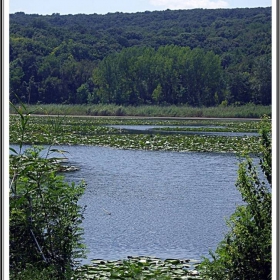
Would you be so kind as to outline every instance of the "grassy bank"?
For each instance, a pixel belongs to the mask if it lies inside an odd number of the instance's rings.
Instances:
[[[35,114],[56,115],[70,115],[93,116],[133,116],[156,117],[206,117],[229,118],[259,118],[264,115],[271,116],[271,106],[267,106],[248,104],[242,106],[212,107],[203,108],[191,107],[185,105],[179,106],[136,106],[138,107],[130,106],[121,106],[110,104],[104,105],[100,104],[94,105],[73,105],[51,104],[46,104],[44,105],[26,105],[27,109]],[[14,109],[10,107],[10,113],[15,113]]]

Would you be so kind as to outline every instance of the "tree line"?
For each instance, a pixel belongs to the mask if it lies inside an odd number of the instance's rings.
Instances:
[[[15,94],[23,101],[31,104],[42,103],[58,103],[75,104],[112,102],[120,104],[174,104],[187,103],[194,106],[211,106],[224,102],[224,104],[242,104],[250,102],[267,105],[271,103],[271,7],[267,8],[202,10],[204,9],[172,11],[168,10],[164,11],[136,13],[110,13],[106,15],[64,15],[54,14],[45,16],[39,15],[28,15],[21,12],[10,15],[10,99],[16,101]],[[109,81],[111,92],[107,97],[100,76],[106,65],[122,59],[128,59],[127,64],[138,62],[134,67],[122,63],[118,65],[119,76],[130,76],[130,81]],[[200,76],[199,68],[204,70],[205,64],[208,60],[208,77]],[[153,73],[157,65],[165,73]],[[187,81],[192,78],[195,83],[187,86]],[[213,94],[213,84],[220,84]],[[209,75],[211,66],[214,70],[211,78]],[[205,85],[212,79],[210,89]],[[150,82],[145,80],[151,73]],[[134,87],[128,84],[135,82]],[[134,54],[136,58],[128,58]],[[204,63],[204,67],[197,63]],[[151,62],[156,63],[152,67]],[[111,87],[115,84],[116,88]]]
[[[142,104],[188,104],[194,106],[212,106],[220,103],[223,98],[225,87],[220,62],[220,58],[212,52],[205,53],[202,49],[195,49],[191,50],[189,47],[165,46],[156,50],[150,47],[137,48],[139,47],[128,48],[119,53],[115,53],[108,56],[104,59],[94,71],[93,80],[97,88],[96,93],[97,97],[102,103],[131,104],[135,105]]]

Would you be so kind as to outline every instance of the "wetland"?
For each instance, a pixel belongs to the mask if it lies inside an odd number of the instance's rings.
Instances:
[[[83,223],[85,244],[88,250],[87,258],[84,262],[85,267],[90,264],[97,269],[94,275],[102,270],[93,259],[103,260],[103,265],[113,260],[125,260],[129,255],[134,262],[137,255],[142,257],[139,262],[143,262],[143,256],[156,256],[151,260],[175,259],[179,260],[194,259],[193,263],[199,263],[202,256],[208,256],[209,249],[215,249],[227,229],[225,221],[234,211],[237,205],[242,203],[241,197],[235,186],[237,177],[238,159],[244,151],[253,154],[257,154],[259,143],[258,130],[259,120],[205,120],[113,118],[56,117],[52,116],[40,117],[31,115],[22,141],[27,145],[51,145],[55,148],[67,151],[67,165],[76,167],[78,171],[65,173],[66,181],[77,183],[84,179],[87,185],[80,203],[87,206]],[[21,139],[19,125],[20,119],[15,116],[10,116],[10,142],[13,148]]]

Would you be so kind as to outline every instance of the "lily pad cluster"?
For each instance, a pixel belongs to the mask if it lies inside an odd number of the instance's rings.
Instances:
[[[154,257],[140,256],[128,256],[127,259],[121,260],[110,261],[99,259],[92,260],[90,264],[78,268],[76,272],[77,276],[77,279],[123,279],[159,279],[163,280],[172,279],[182,280],[187,279],[201,279],[196,269],[199,264],[199,262],[195,260],[183,259],[162,259]]]
[[[160,120],[120,119],[76,118],[72,117],[54,118],[31,117],[24,137],[23,142],[27,144],[77,145],[85,145],[106,146],[121,149],[133,149],[165,151],[192,152],[213,152],[236,153],[240,154],[244,151],[251,153],[259,153],[259,136],[232,137],[216,135],[199,135],[195,134],[191,135],[181,134],[179,128],[176,133],[168,134],[156,131],[134,132],[105,126],[109,124],[145,124],[150,123],[162,125],[172,125],[181,121],[177,120]],[[204,131],[221,131],[221,125],[223,130],[237,131],[235,132],[246,131],[250,132],[258,130],[258,121],[244,122],[239,121],[229,122],[221,121],[221,122],[205,120],[204,124],[218,126],[215,128],[206,126]],[[10,117],[10,143],[16,144],[21,141],[18,125],[18,117]],[[199,121],[182,120],[181,125],[189,124],[194,125]],[[185,129],[195,130],[191,127]]]
[[[66,126],[68,125],[73,126],[87,126],[91,125],[95,126],[110,125],[147,125],[174,126],[204,126],[203,130],[204,129],[211,128],[211,126],[219,126],[227,128],[233,129],[238,132],[249,131],[254,131],[258,130],[259,123],[259,119],[251,120],[246,120],[238,119],[234,120],[230,119],[196,119],[168,118],[130,117],[90,117],[58,116],[43,116],[30,115],[29,123],[44,125],[48,125],[55,126],[59,124]],[[14,121],[20,118],[15,115],[11,115],[9,120]]]

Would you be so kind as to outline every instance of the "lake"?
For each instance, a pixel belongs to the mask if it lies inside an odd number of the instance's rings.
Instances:
[[[170,152],[112,149],[114,148],[91,146],[53,146],[56,148],[69,151],[65,154],[68,158],[68,163],[81,169],[75,172],[65,173],[66,181],[79,183],[83,178],[87,184],[84,195],[80,201],[81,205],[87,205],[84,221],[82,225],[84,229],[84,241],[88,250],[87,259],[82,263],[87,263],[92,259],[97,258],[109,260],[123,259],[129,256],[155,256],[161,258],[199,259],[203,256],[208,256],[209,249],[215,250],[216,246],[222,239],[227,230],[225,219],[230,217],[238,204],[242,204],[241,196],[234,185],[237,178],[238,160],[236,155],[228,153]],[[17,145],[10,145],[16,149]]]
[[[154,256],[162,258],[189,258],[199,260],[202,255],[208,256],[209,249],[215,249],[227,230],[225,220],[234,212],[236,205],[242,203],[240,194],[235,187],[237,177],[238,161],[236,156],[232,154],[206,153],[190,153],[126,150],[92,146],[62,146],[61,148],[68,151],[69,164],[79,167],[79,171],[71,173],[66,173],[67,180],[76,182],[85,179],[88,184],[80,203],[87,206],[83,223],[85,243],[88,249],[88,260],[98,258],[110,260],[123,259],[130,255],[139,255]]]

